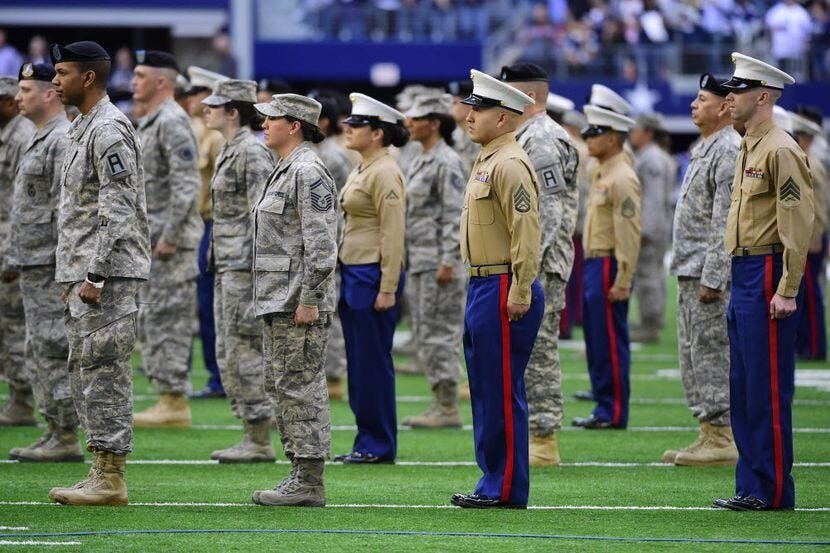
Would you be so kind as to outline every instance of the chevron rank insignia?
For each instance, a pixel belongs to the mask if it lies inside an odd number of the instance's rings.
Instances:
[[[779,200],[784,207],[792,207],[798,205],[800,202],[800,187],[790,176],[779,190]]]
[[[633,218],[636,214],[636,206],[634,202],[630,196],[623,201],[621,208],[621,214],[626,218]]]
[[[390,190],[388,194],[385,197],[386,200],[391,200],[389,201],[398,200],[399,196],[394,190]]]
[[[513,201],[515,210],[520,213],[526,213],[530,211],[531,207],[531,197],[523,185],[520,185],[519,189],[513,194]]]
[[[311,205],[314,210],[320,212],[327,212],[331,210],[334,204],[333,194],[329,187],[320,179],[309,187],[310,193]]]

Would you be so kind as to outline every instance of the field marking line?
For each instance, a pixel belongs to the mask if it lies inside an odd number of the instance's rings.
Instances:
[[[82,545],[82,542],[78,541],[54,541],[32,540],[22,540],[18,541],[14,540],[0,540],[0,546],[21,546],[26,545],[49,546],[59,546],[78,545]]]
[[[567,505],[529,505],[528,510],[587,510],[610,511],[714,511],[710,506],[637,506]],[[214,507],[218,508],[239,507],[259,507],[252,503],[224,502],[130,502],[129,506],[140,507]],[[385,509],[410,509],[414,510],[437,509],[461,509],[449,504],[440,504],[436,505],[418,504],[413,505],[403,504],[364,504],[351,503],[347,504],[327,504],[326,508],[362,508]],[[59,506],[50,502],[28,501],[0,501],[0,506]],[[796,508],[795,511],[806,512],[830,512],[830,507],[819,507],[815,508]]]
[[[30,527],[22,526],[0,526],[0,530],[7,531],[26,531],[30,530]]]

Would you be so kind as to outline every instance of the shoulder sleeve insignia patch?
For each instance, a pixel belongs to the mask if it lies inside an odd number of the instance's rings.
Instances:
[[[111,175],[117,176],[121,173],[125,172],[127,169],[121,158],[120,154],[117,152],[112,152],[106,156],[106,161],[108,164]]]
[[[514,209],[520,213],[526,213],[530,211],[531,207],[531,197],[522,183],[513,195]]]
[[[193,150],[189,147],[184,147],[179,149],[177,153],[180,158],[184,161],[190,161],[194,159],[194,154]]]
[[[632,198],[629,195],[623,202],[621,206],[621,213],[623,217],[628,218],[633,218],[636,214],[636,206]]]
[[[780,188],[779,193],[779,200],[784,207],[792,207],[798,205],[800,202],[800,187],[790,176]]]
[[[322,180],[318,180],[310,186],[311,207],[316,211],[324,213],[330,211],[334,204],[334,199],[330,189]]]

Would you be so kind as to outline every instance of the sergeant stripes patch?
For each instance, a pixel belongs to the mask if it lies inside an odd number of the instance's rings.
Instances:
[[[782,204],[789,205],[797,205],[800,201],[800,187],[790,176],[785,183],[781,187],[779,191],[779,200]]]

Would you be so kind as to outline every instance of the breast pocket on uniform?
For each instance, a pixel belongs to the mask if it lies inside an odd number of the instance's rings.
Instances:
[[[473,181],[470,185],[470,200],[468,206],[470,223],[478,225],[489,225],[494,223],[494,217],[493,196],[490,184],[477,181]]]
[[[741,183],[741,191],[748,196],[756,196],[768,192],[770,188],[769,182],[765,176],[757,177],[751,177],[746,175],[749,174],[749,169],[744,176]]]
[[[263,212],[280,215],[284,213],[286,200],[284,196],[280,195],[280,196],[266,196],[255,209]]]

